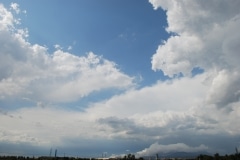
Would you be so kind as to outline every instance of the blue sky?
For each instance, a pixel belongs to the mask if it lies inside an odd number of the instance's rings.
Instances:
[[[134,153],[137,157],[176,152],[188,152],[229,154],[235,152],[235,147],[239,147],[239,124],[235,121],[240,118],[240,84],[239,46],[240,36],[238,30],[240,23],[239,1],[210,1],[206,2],[198,1],[130,0],[95,0],[67,1],[47,0],[30,2],[25,0],[13,1],[0,1],[0,141],[1,155],[49,155],[50,149],[58,149],[58,155],[64,155],[86,157],[99,157],[107,151],[107,157],[122,156],[128,153]]]
[[[28,28],[31,35],[29,38],[30,42],[38,43],[49,46],[51,50],[55,44],[59,44],[65,51],[70,45],[72,48],[72,52],[77,55],[83,55],[90,51],[104,56],[104,57],[117,63],[123,72],[134,76],[137,74],[144,76],[143,84],[147,86],[163,76],[161,73],[155,73],[151,69],[151,65],[150,61],[152,55],[162,41],[167,39],[168,34],[164,29],[167,25],[164,10],[153,10],[151,4],[144,0],[136,1],[113,1],[105,0],[99,3],[93,0],[89,1],[77,1],[61,2],[56,1],[26,2],[20,5],[28,11],[28,15],[24,18],[23,22]],[[54,12],[52,8],[54,5]],[[146,76],[150,74],[152,76]]]

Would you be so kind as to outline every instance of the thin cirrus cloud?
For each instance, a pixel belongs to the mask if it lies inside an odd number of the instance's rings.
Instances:
[[[125,148],[132,146],[130,150],[140,156],[179,151],[186,152],[212,152],[230,153],[235,147],[234,142],[239,134],[239,125],[236,121],[240,114],[239,104],[240,88],[238,81],[239,77],[239,65],[237,61],[239,57],[239,47],[238,43],[240,38],[238,31],[240,10],[238,1],[214,1],[209,2],[195,1],[171,1],[149,0],[155,9],[160,8],[166,10],[168,25],[166,30],[172,34],[166,41],[160,44],[156,52],[152,57],[152,69],[156,72],[160,70],[170,78],[165,81],[159,81],[149,86],[136,87],[135,78],[123,73],[114,62],[108,60],[91,52],[83,56],[77,56],[69,52],[63,51],[59,45],[55,45],[56,49],[53,53],[49,53],[47,47],[36,44],[32,44],[26,40],[28,36],[27,29],[19,29],[15,26],[18,24],[12,13],[2,5],[0,5],[0,47],[0,94],[1,106],[11,100],[18,99],[20,103],[19,107],[14,110],[8,110],[6,105],[0,113],[0,121],[1,125],[0,138],[1,144],[7,146],[18,146],[15,144],[24,144],[26,153],[33,147],[43,150],[52,147],[65,148],[65,152],[78,148],[91,147],[86,143],[95,141],[94,145],[119,154],[124,153],[123,148],[115,151],[112,146],[117,146],[122,143]],[[96,91],[101,91],[106,89],[124,90],[119,94],[114,94],[108,99],[90,103],[81,111],[75,111],[69,103],[74,102]],[[28,100],[36,102],[32,107],[21,106],[21,102]],[[196,67],[203,69],[203,73],[193,76],[191,72]],[[17,4],[11,5],[13,11],[21,13]],[[58,107],[65,103],[66,107]],[[93,147],[99,152],[103,152]]]

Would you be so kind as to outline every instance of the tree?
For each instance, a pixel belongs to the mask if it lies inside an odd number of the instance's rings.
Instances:
[[[215,160],[219,160],[220,158],[219,153],[215,153],[214,156]]]

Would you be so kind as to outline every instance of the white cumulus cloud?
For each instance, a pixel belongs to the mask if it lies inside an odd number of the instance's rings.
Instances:
[[[67,102],[77,100],[91,93],[91,92],[109,88],[125,89],[134,85],[133,83],[134,77],[131,77],[123,73],[118,69],[116,64],[102,57],[90,52],[82,56],[77,56],[70,53],[62,51],[60,45],[55,45],[57,50],[53,53],[49,53],[47,47],[36,44],[32,45],[24,38],[28,36],[28,33],[26,29],[17,29],[13,22],[14,20],[12,13],[0,5],[0,14],[1,12],[0,26],[1,30],[0,35],[0,72],[1,70],[0,79],[0,96],[5,98],[17,96],[21,96],[35,99],[37,101],[45,100],[51,102]],[[17,9],[13,3],[11,7]]]
[[[240,34],[238,34],[238,27],[240,24],[240,10],[238,6],[240,6],[240,2],[236,0],[226,1],[227,0],[217,1],[210,1],[206,2],[200,1],[178,1],[150,0],[154,7],[156,9],[160,7],[166,10],[168,25],[166,29],[169,32],[174,33],[170,38],[160,45],[152,58],[152,69],[156,71],[161,69],[165,75],[172,77],[181,73],[185,76],[191,76],[191,72],[194,68],[198,67],[202,68],[205,72],[214,73],[208,94],[208,102],[219,107],[227,105],[234,102],[238,102],[240,97],[239,95],[240,87],[235,80],[238,77],[240,66],[237,60],[240,56],[239,51]]]

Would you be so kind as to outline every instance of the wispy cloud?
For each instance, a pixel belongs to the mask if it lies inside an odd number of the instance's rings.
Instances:
[[[10,5],[12,10],[14,10],[18,15],[20,13],[20,9],[18,4],[16,3],[11,3],[11,5]]]

